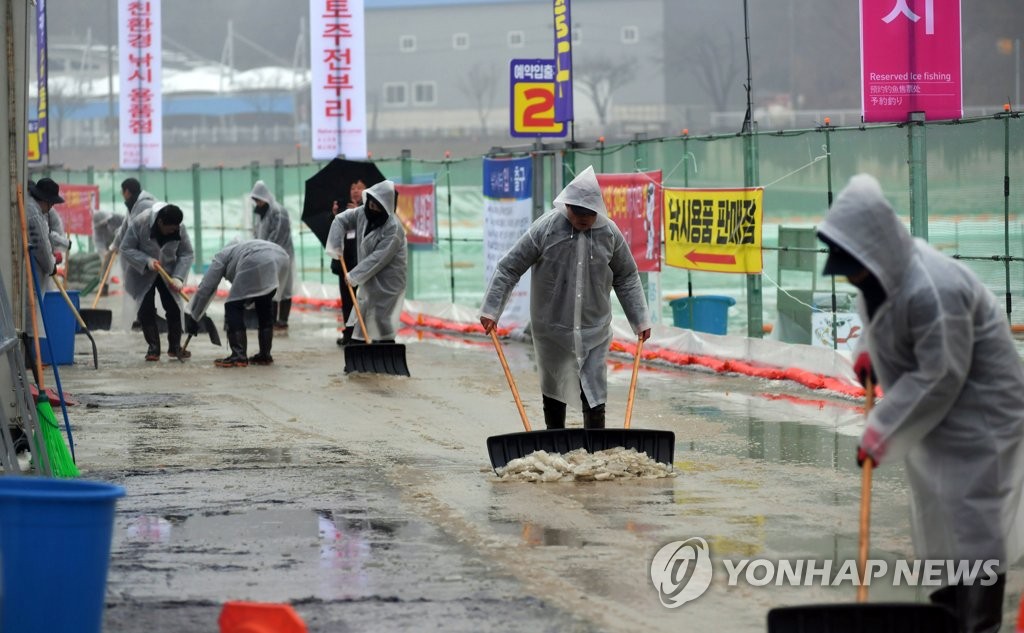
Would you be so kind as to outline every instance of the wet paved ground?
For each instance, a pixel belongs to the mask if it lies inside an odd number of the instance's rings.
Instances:
[[[214,631],[222,602],[234,599],[292,603],[313,631],[764,631],[766,611],[775,605],[854,601],[853,588],[728,586],[720,560],[816,558],[840,561],[856,557],[860,477],[853,460],[861,412],[854,401],[822,395],[788,384],[650,367],[641,372],[632,426],[675,431],[678,477],[666,480],[544,484],[496,483],[484,449],[486,437],[521,430],[520,420],[492,348],[486,339],[406,335],[411,378],[343,373],[333,315],[299,313],[288,336],[275,339],[275,366],[224,370],[211,365],[221,350],[195,340],[191,361],[146,363],[140,333],[96,332],[101,370],[93,371],[87,338],[79,337],[76,366],[62,368],[62,381],[83,404],[69,409],[84,477],[122,484],[129,494],[119,502],[107,595],[105,632]],[[709,541],[716,566],[711,588],[702,597],[677,609],[664,608],[650,579],[651,558],[664,544],[696,536]],[[905,489],[901,468],[887,465],[875,473],[872,557],[892,560],[911,556]],[[505,349],[534,426],[543,424],[530,348],[509,342]],[[623,417],[630,367],[625,357],[611,367],[609,417],[613,424]],[[873,586],[872,600],[916,600],[916,589]],[[1018,567],[1011,571],[1006,613],[1014,618],[1024,575]],[[570,407],[569,425],[581,423]]]

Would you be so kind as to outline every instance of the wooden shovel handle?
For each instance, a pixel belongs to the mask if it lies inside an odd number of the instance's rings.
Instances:
[[[65,300],[83,331],[88,331],[88,327],[75,306],[70,297],[67,293],[59,276],[55,275],[54,280],[55,284]]]
[[[865,575],[869,545],[871,496],[873,460],[869,457],[864,460],[862,468],[859,545],[858,564],[858,575],[861,581],[857,590],[857,602],[867,602],[868,592]],[[873,407],[874,401],[874,384],[869,376],[865,385],[865,420]]]
[[[642,355],[642,350],[644,342],[643,338],[638,336],[638,340],[636,348],[628,397],[625,417],[624,428],[630,429],[631,417],[633,408],[639,368]]]
[[[367,344],[373,343],[370,338],[360,309],[358,303],[355,292],[348,280],[348,270],[343,257],[338,258],[342,268],[346,286],[350,294],[357,317],[365,340]]]
[[[517,388],[506,359],[500,342],[497,336],[496,327],[490,330],[490,335],[504,371],[507,380],[512,392],[525,429],[528,432],[533,431],[528,420]]]
[[[110,252],[109,259],[100,283],[97,289],[91,308],[96,309],[103,289],[109,277],[115,260],[117,256],[118,251],[114,250]]]
[[[28,233],[23,190],[20,182],[16,187],[16,194],[21,227],[22,242],[28,283],[28,299],[30,309],[31,327],[33,337],[34,357],[33,361],[35,366],[39,392],[44,392],[44,376],[42,371],[40,341],[36,317],[37,309],[33,278],[33,265],[29,249]]]
[[[172,278],[158,261],[155,266],[157,270],[171,288],[173,288]],[[183,289],[178,289],[177,291],[183,300],[186,302],[190,301],[190,298],[187,293],[185,293]]]

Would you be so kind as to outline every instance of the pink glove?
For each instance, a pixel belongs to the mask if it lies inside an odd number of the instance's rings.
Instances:
[[[869,375],[873,385],[877,385],[877,378],[873,369],[870,357],[867,352],[862,352],[857,358],[853,367],[856,375],[861,384],[865,386]]]
[[[885,447],[882,442],[880,433],[873,427],[868,426],[865,431],[857,448],[857,463],[859,467],[863,467],[865,460],[869,458],[872,460],[874,466],[879,466],[879,461],[885,456]]]
[[[61,252],[54,252],[54,256],[56,264],[61,264],[63,260],[63,256]]]

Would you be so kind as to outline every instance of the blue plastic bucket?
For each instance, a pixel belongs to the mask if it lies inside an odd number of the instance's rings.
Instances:
[[[2,613],[0,630],[17,632],[78,633],[101,633],[116,501],[126,491],[121,487],[105,483],[35,477],[1,476],[0,481],[0,569],[2,584]]]
[[[42,310],[45,327],[40,340],[40,350],[42,362],[49,365],[71,365],[74,361],[75,335],[78,329],[78,325],[74,315],[59,291],[49,291],[44,294]],[[78,306],[79,299],[77,290],[67,291],[74,305]]]
[[[732,297],[715,295],[684,297],[669,301],[673,314],[673,324],[677,327],[703,332],[723,335],[727,333],[728,308],[736,304]]]

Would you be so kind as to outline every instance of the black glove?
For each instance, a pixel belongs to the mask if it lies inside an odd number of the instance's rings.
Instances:
[[[330,266],[331,271],[334,275],[341,276],[342,274],[342,269],[341,265],[340,260],[332,258]]]
[[[199,324],[191,315],[187,314],[185,316],[185,330],[188,335],[192,336],[196,336],[199,331]]]

